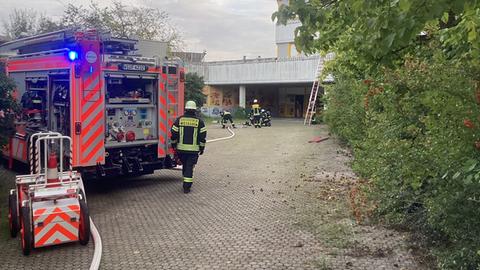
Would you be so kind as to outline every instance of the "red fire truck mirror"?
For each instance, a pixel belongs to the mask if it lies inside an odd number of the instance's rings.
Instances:
[[[75,133],[76,135],[80,135],[81,134],[82,126],[81,122],[75,122]]]

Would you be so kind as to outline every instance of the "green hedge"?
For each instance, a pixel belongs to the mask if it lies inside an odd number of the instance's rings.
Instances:
[[[377,213],[393,224],[403,224],[414,230],[420,230],[430,238],[440,269],[476,269],[480,267],[480,106],[480,90],[477,82],[472,79],[480,73],[470,67],[453,63],[437,55],[426,60],[407,59],[404,64],[393,70],[385,70],[373,78],[365,80],[340,73],[336,73],[336,84],[327,86],[327,108],[325,120],[333,132],[352,146],[355,154],[353,168],[362,177],[369,179],[373,187],[370,196],[377,206]]]

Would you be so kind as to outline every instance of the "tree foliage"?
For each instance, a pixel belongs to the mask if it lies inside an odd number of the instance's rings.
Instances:
[[[183,45],[180,33],[171,22],[168,13],[157,9],[142,7],[127,6],[118,1],[113,1],[111,6],[102,7],[96,2],[92,1],[88,6],[77,5],[73,4],[68,5],[61,20],[61,24],[66,27],[76,27],[80,26],[88,28],[95,28],[110,32],[114,37],[129,38],[136,38],[148,40],[158,40],[168,42],[170,46],[177,49]]]
[[[185,102],[189,100],[192,100],[196,102],[197,106],[201,106],[206,103],[206,96],[202,91],[204,87],[205,86],[203,77],[198,75],[197,73],[187,73],[186,75],[185,86]]]
[[[27,36],[59,30],[63,27],[60,24],[54,21],[50,18],[44,15],[33,10],[23,9],[14,9],[7,19],[2,21],[4,28],[4,32],[7,37],[11,39],[15,39]]]
[[[72,27],[77,27],[89,29],[98,29],[102,31],[109,32],[115,37],[126,38],[134,38],[148,40],[157,40],[167,42],[172,49],[180,49],[184,46],[181,35],[177,28],[172,24],[168,14],[164,11],[157,9],[141,7],[128,6],[123,4],[119,1],[113,1],[111,5],[103,7],[97,2],[93,1],[88,6],[73,4],[69,4],[65,9],[63,15],[60,20],[54,20],[43,14],[40,14],[32,10],[22,9],[14,9],[7,20],[3,21],[6,35],[12,39],[39,34]]]
[[[12,96],[12,93],[15,87],[14,81],[6,76],[4,63],[0,61],[0,148],[7,143],[8,139],[14,132],[14,125],[13,127],[14,116],[13,112],[18,108]]]
[[[341,0],[291,0],[289,6],[282,5],[272,17],[282,23],[298,18],[303,24],[295,32],[296,47],[308,53],[335,52],[335,60],[328,63],[325,71],[334,75],[337,83],[325,86],[327,93],[325,119],[331,130],[351,146],[355,155],[352,166],[358,175],[369,180],[368,190],[373,204],[377,205],[376,212],[388,222],[405,225],[428,236],[440,269],[480,269],[480,115],[480,0]]]
[[[480,55],[480,2],[476,0],[380,0],[376,1],[360,0],[345,0],[341,1],[323,0],[306,1],[302,0],[292,0],[289,5],[280,6],[279,11],[274,13],[272,18],[277,18],[279,23],[285,23],[290,19],[298,18],[303,24],[296,31],[295,40],[298,48],[308,53],[312,53],[320,51],[336,51],[344,53],[351,52],[356,56],[357,64],[372,63],[391,64],[410,51],[416,44],[422,40],[419,35],[424,31],[425,36],[437,29],[443,29],[439,32],[445,50],[451,50],[451,56],[477,59]]]

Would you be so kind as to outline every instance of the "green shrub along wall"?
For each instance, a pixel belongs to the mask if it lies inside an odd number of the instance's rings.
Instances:
[[[359,79],[337,71],[336,84],[326,86],[327,90],[325,120],[333,132],[350,145],[354,151],[353,167],[357,174],[370,181],[370,196],[376,206],[377,213],[392,224],[400,224],[428,235],[433,247],[432,253],[437,256],[440,269],[476,269],[480,266],[480,87],[474,79],[479,70],[447,60],[440,54],[427,58],[408,58],[395,69],[384,69],[373,78]]]
[[[440,269],[480,269],[480,118],[480,0],[411,0],[377,1],[365,0],[313,1],[293,0],[282,6],[271,16],[279,23],[286,24],[292,19],[298,19],[302,25],[295,30],[295,47],[306,53],[335,52],[335,59],[327,64],[324,74],[333,74],[336,84],[325,86],[327,110],[324,119],[333,132],[350,145],[354,152],[353,169],[368,182],[364,186],[378,215],[393,224],[401,224],[427,236]]]

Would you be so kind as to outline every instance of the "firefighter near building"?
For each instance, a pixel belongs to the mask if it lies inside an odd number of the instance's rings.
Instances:
[[[234,129],[235,127],[235,126],[231,112],[229,110],[225,110],[220,113],[221,119],[221,124],[223,129],[225,129],[228,122],[230,122],[231,125]]]
[[[195,101],[187,101],[185,108],[185,115],[177,118],[171,129],[171,136],[172,146],[175,150],[182,165],[183,183],[183,187],[184,193],[189,193],[193,182],[193,172],[194,168],[197,163],[199,156],[203,154],[205,148],[207,131],[204,122],[196,116],[197,107]]]
[[[251,111],[253,118],[253,124],[255,128],[261,128],[261,108],[259,104],[257,99],[255,99],[251,107]]]
[[[65,164],[82,173],[85,178],[97,178],[121,175],[135,175],[150,174],[159,169],[174,167],[173,150],[169,141],[169,128],[177,117],[183,114],[185,70],[180,61],[149,58],[136,54],[137,40],[115,38],[107,34],[101,34],[94,30],[83,31],[69,29],[17,40],[3,44],[2,47],[17,51],[17,55],[10,57],[6,60],[6,69],[8,76],[14,80],[17,86],[15,95],[23,110],[16,121],[16,133],[2,152],[11,169],[15,161],[33,166],[28,156],[36,142],[30,139],[32,135],[41,132],[55,132],[72,138],[72,152],[67,156]]]

